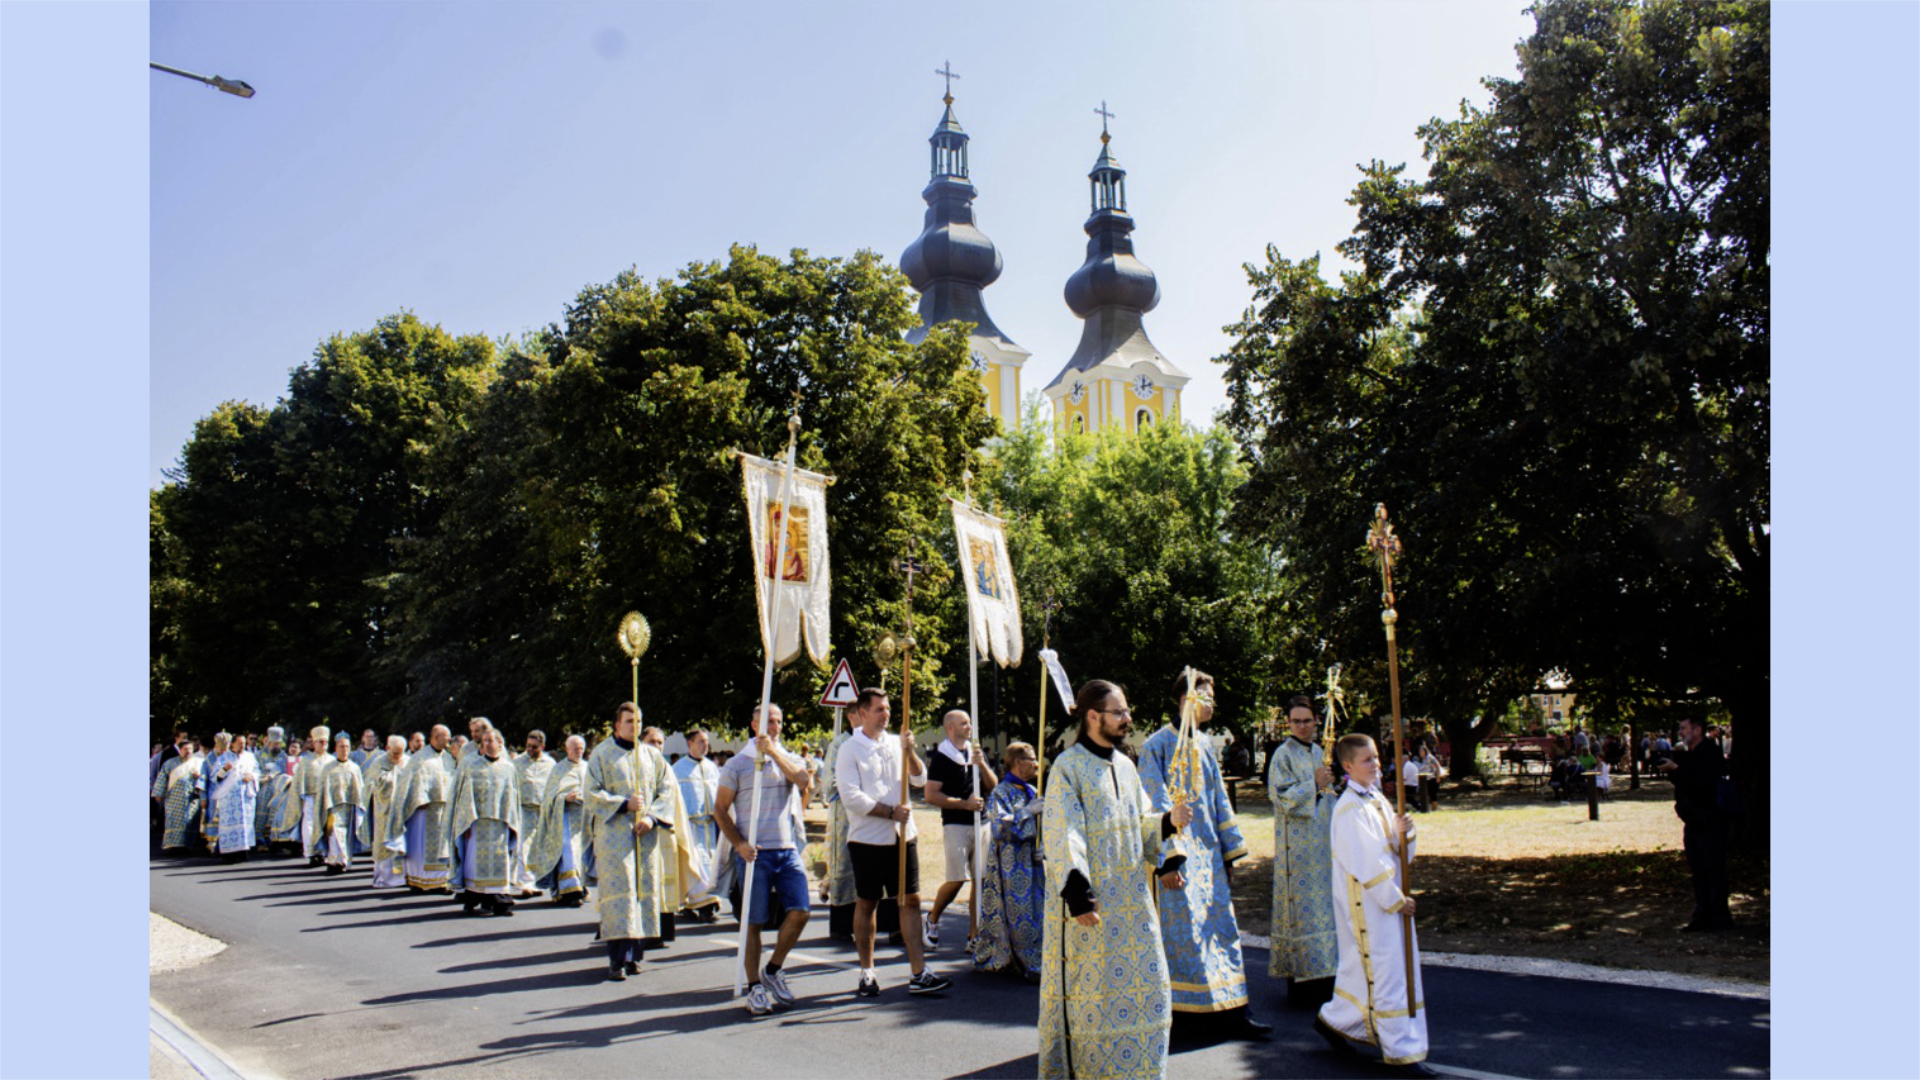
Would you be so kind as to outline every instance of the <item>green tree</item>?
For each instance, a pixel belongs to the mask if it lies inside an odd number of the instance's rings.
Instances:
[[[916,318],[901,275],[868,252],[843,260],[795,252],[785,261],[737,246],[724,262],[694,263],[673,279],[648,282],[631,271],[582,291],[559,323],[511,353],[471,427],[438,444],[435,482],[456,493],[437,532],[408,561],[402,631],[410,717],[418,722],[479,712],[517,729],[537,724],[574,730],[601,725],[628,690],[627,662],[614,643],[621,613],[636,608],[653,624],[653,644],[639,671],[646,718],[671,730],[702,721],[739,727],[758,696],[762,663],[737,450],[781,456],[796,399],[802,420],[798,463],[837,478],[827,493],[833,598],[832,640],[874,682],[865,645],[904,623],[904,581],[888,573],[888,560],[947,531],[944,500],[994,431],[959,328],[946,327],[914,346],[903,339]],[[921,588],[915,599],[917,723],[949,678],[941,663],[961,623],[953,590]],[[799,662],[780,674],[774,697],[804,723],[822,674]]]
[[[393,718],[402,689],[380,661],[391,646],[390,590],[405,546],[433,528],[440,494],[426,482],[427,449],[479,399],[491,374],[494,347],[483,337],[456,338],[408,313],[384,318],[370,331],[331,337],[291,375],[287,396],[270,410],[229,402],[201,421],[164,487],[152,496],[156,616],[156,685],[177,717],[156,717],[157,724],[187,723],[201,729],[285,721],[297,727],[328,717],[338,726]]]
[[[1769,389],[1768,18],[1765,4],[1555,0],[1535,7],[1536,32],[1519,46],[1520,78],[1487,80],[1491,104],[1421,128],[1430,165],[1424,181],[1375,161],[1351,197],[1360,220],[1340,250],[1360,266],[1334,287],[1321,280],[1316,259],[1292,261],[1269,249],[1267,266],[1249,269],[1256,294],[1228,358],[1229,424],[1249,448],[1252,477],[1237,520],[1266,538],[1324,592],[1314,609],[1344,649],[1379,633],[1367,597],[1377,586],[1360,540],[1373,503],[1387,502],[1407,537],[1400,608],[1414,710],[1439,713],[1458,749],[1550,666],[1563,666],[1597,711],[1611,695],[1710,696],[1726,704],[1742,737],[1735,766],[1759,843],[1765,844],[1768,702],[1768,415]]]
[[[1179,424],[1158,425],[1138,435],[1052,433],[1036,409],[1029,408],[1026,424],[997,443],[977,491],[982,506],[1008,520],[1009,552],[1021,594],[1028,661],[1002,677],[1002,704],[1010,732],[1032,738],[1038,722],[1039,663],[1031,658],[1043,641],[1043,603],[1050,593],[1059,605],[1051,620],[1052,639],[1070,676],[1078,682],[1104,677],[1127,686],[1138,730],[1148,732],[1171,715],[1174,678],[1189,664],[1216,676],[1217,724],[1252,738],[1280,690],[1269,677],[1272,662],[1269,606],[1277,592],[1263,548],[1237,540],[1225,527],[1235,491],[1246,478],[1237,445],[1219,426],[1202,433]],[[1068,726],[1056,700],[1048,713],[1050,755],[1063,746]]]

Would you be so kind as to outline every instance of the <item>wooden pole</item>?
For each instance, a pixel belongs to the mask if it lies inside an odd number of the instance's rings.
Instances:
[[[911,657],[913,638],[910,627],[912,618],[909,613],[909,628],[903,648],[903,684],[900,741],[899,805],[908,807],[911,814],[908,790],[908,773],[907,752],[904,736],[911,728]],[[897,825],[897,849],[898,875],[896,897],[897,910],[904,912],[903,900],[906,888],[906,835],[908,822],[904,820]],[[901,929],[904,934],[906,929],[902,918]]]
[[[900,649],[903,660],[902,714],[900,732],[899,805],[908,809],[910,821],[911,805],[908,784],[908,753],[904,737],[911,727],[911,658],[914,645],[912,604],[915,575],[924,572],[926,568],[910,555],[895,561],[894,570],[907,576],[907,602],[906,631]],[[901,905],[906,891],[906,837],[908,820],[897,823],[897,851],[898,871],[896,905]],[[907,931],[903,920],[901,924],[902,934]]]
[[[1400,541],[1393,533],[1384,504],[1378,504],[1375,523],[1367,542],[1379,558],[1383,580],[1383,621],[1388,648],[1391,702],[1395,747],[1396,829],[1399,818],[1405,816],[1405,789],[1403,779],[1405,756],[1405,733],[1402,715],[1398,674],[1396,633],[1397,617],[1392,580],[1392,564],[1400,549]],[[1412,915],[1403,910],[1401,914],[1403,926],[1403,947],[1407,1000],[1407,1013],[1410,1018],[1418,1014],[1414,991],[1415,977]],[[1411,896],[1407,837],[1401,832],[1398,853],[1400,883],[1403,894]]]

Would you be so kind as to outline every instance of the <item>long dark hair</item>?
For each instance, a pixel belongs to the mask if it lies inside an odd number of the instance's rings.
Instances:
[[[1103,704],[1108,697],[1114,694],[1123,694],[1124,690],[1118,685],[1109,681],[1096,679],[1085,683],[1076,694],[1073,715],[1083,734],[1086,729],[1087,720],[1091,712]]]

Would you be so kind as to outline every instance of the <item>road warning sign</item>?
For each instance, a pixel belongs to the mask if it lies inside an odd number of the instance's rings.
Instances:
[[[855,704],[860,690],[852,676],[849,663],[846,659],[842,659],[836,668],[824,694],[819,701],[819,705],[826,707],[848,707]]]

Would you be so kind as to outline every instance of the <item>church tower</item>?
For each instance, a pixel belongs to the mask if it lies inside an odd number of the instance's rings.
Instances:
[[[975,324],[969,344],[972,363],[983,379],[989,414],[1000,420],[1004,432],[1017,429],[1020,418],[1020,371],[1031,354],[1004,335],[985,310],[982,290],[998,278],[1004,265],[994,243],[976,228],[972,204],[976,191],[969,178],[967,149],[969,139],[952,110],[950,65],[936,73],[948,78],[944,115],[929,140],[932,148],[931,179],[921,195],[927,205],[922,232],[903,253],[900,266],[921,296],[919,307],[922,325],[906,335],[909,342],[921,342],[933,326],[955,319]]]
[[[1103,120],[1100,154],[1090,174],[1091,213],[1083,228],[1089,237],[1084,264],[1065,283],[1066,304],[1084,323],[1082,339],[1063,370],[1043,391],[1053,403],[1056,420],[1065,430],[1090,432],[1116,428],[1131,433],[1179,416],[1179,397],[1189,378],[1162,355],[1146,335],[1142,317],[1160,302],[1156,275],[1134,256],[1131,236],[1135,220],[1126,212],[1125,171],[1113,156],[1106,121],[1112,117],[1103,104],[1098,111]]]

